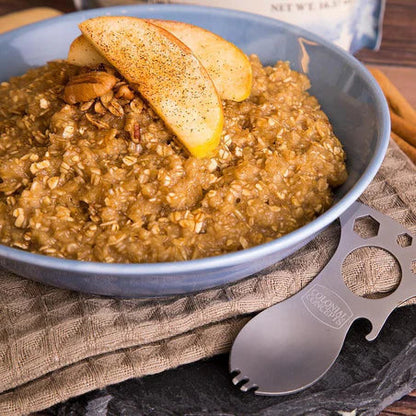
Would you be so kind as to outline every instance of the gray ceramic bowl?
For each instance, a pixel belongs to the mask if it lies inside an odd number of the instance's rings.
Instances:
[[[317,97],[332,123],[336,134],[341,140],[348,156],[349,180],[336,191],[336,203],[325,213],[307,225],[275,241],[235,253],[209,258],[183,262],[148,264],[107,264],[66,260],[30,253],[0,245],[0,265],[20,275],[52,285],[98,294],[133,297],[158,296],[191,292],[235,281],[260,270],[289,255],[304,245],[348,208],[361,194],[375,175],[382,161],[388,144],[390,128],[388,110],[385,100],[378,86],[363,66],[351,56],[320,38],[301,29],[272,19],[245,13],[205,7],[162,5],[150,5],[98,9],[70,14],[31,25],[0,36],[0,82],[25,72],[29,67],[43,65],[46,61],[66,57],[69,44],[79,33],[77,26],[79,22],[97,15],[127,15],[186,21],[206,28],[222,36],[242,48],[248,54],[257,53],[264,64],[273,64],[278,60],[289,60],[294,69],[308,73],[312,83],[311,93]]]

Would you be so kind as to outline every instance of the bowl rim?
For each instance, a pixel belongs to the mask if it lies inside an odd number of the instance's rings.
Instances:
[[[28,265],[71,272],[79,272],[97,275],[105,275],[114,274],[120,277],[128,277],[133,278],[140,275],[155,275],[176,278],[175,274],[184,274],[235,266],[268,256],[301,243],[322,230],[335,220],[351,206],[368,186],[377,172],[384,158],[388,146],[390,134],[390,121],[387,103],[381,89],[368,70],[355,58],[342,49],[317,35],[294,25],[272,18],[247,12],[209,6],[161,4],[144,5],[115,6],[74,12],[47,19],[18,28],[0,35],[0,42],[9,42],[16,37],[56,21],[71,21],[77,16],[86,19],[101,15],[128,15],[132,13],[138,14],[140,10],[148,12],[159,10],[171,11],[178,13],[182,11],[187,13],[187,18],[194,12],[199,15],[203,11],[209,18],[210,14],[235,17],[243,19],[248,18],[261,24],[265,22],[281,27],[295,34],[317,43],[329,49],[343,60],[347,62],[367,84],[374,96],[376,112],[380,119],[380,133],[376,148],[364,172],[349,191],[326,211],[307,224],[289,233],[270,242],[235,252],[204,258],[171,262],[145,263],[106,263],[66,259],[29,252],[0,244],[0,257]]]

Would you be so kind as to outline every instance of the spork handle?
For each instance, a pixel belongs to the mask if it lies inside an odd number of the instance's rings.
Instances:
[[[232,379],[235,384],[242,383],[240,387],[243,391],[256,388],[256,394],[277,395],[292,393],[308,387],[324,375],[332,365],[339,354],[350,326],[357,318],[366,318],[372,323],[372,329],[366,338],[370,341],[376,338],[389,315],[399,304],[416,295],[416,277],[412,265],[416,261],[415,238],[409,231],[390,218],[356,201],[349,210],[340,217],[341,227],[341,237],[337,250],[326,266],[309,285],[292,297],[264,311],[251,320],[240,332],[233,345],[230,358],[230,370],[239,374]],[[368,299],[360,297],[351,292],[345,284],[342,275],[343,260],[356,249],[367,246],[378,247],[391,253],[401,265],[402,277],[399,286],[392,294],[380,299]],[[374,221],[376,232],[369,238],[362,237],[355,229],[356,221],[365,218]],[[404,237],[406,244],[399,244],[399,236]]]

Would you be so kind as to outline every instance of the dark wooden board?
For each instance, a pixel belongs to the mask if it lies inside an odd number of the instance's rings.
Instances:
[[[383,36],[381,46],[379,51],[372,51],[364,50],[356,54],[357,58],[366,62],[395,65],[410,66],[416,66],[416,1],[412,0],[388,0],[386,5],[383,28]]]
[[[75,10],[72,0],[10,0],[0,0],[0,16],[8,13],[35,7],[49,7],[57,9],[63,12],[70,12]]]

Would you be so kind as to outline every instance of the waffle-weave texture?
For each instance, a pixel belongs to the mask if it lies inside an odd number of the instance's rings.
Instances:
[[[308,284],[320,271],[336,249],[339,236],[339,226],[333,224],[297,253],[262,272],[234,284],[191,295],[154,300],[126,300],[87,295],[43,285],[0,270],[0,416],[17,415],[47,408],[56,403],[92,390],[130,378],[151,374],[228,351],[236,335],[251,314],[287,298]],[[414,233],[416,232],[416,169],[395,144],[391,143],[381,169],[361,198],[362,202],[390,216]],[[394,273],[395,263],[387,252],[365,249],[344,260],[344,277],[349,287],[357,294],[375,296],[391,290],[398,283]]]

